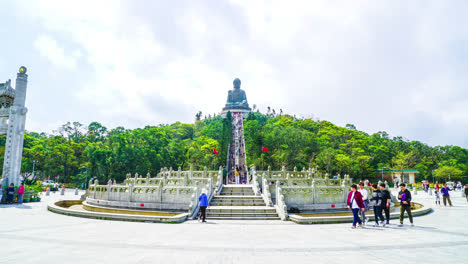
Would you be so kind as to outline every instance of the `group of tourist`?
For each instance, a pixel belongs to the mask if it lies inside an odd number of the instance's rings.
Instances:
[[[16,190],[15,192],[15,188],[13,183],[11,183],[4,191],[3,186],[4,185],[0,184],[0,203],[1,203],[5,192],[6,196],[6,204],[13,204],[14,202],[15,194],[16,191],[16,196],[17,198],[16,202],[19,204],[22,204],[23,200],[23,196],[25,192],[24,182],[23,184],[22,182],[17,192]]]
[[[359,188],[356,184],[351,185],[351,190],[348,195],[347,202],[347,207],[352,210],[353,216],[353,221],[352,228],[361,227],[367,224],[368,218],[365,214],[371,206],[374,212],[375,222],[374,227],[377,227],[381,225],[384,227],[390,223],[390,217],[391,197],[390,192],[386,189],[386,185],[382,182],[378,187],[377,184],[372,184],[372,197],[370,197],[368,192],[364,187],[364,183],[359,183]],[[403,182],[400,186],[401,190],[398,195],[398,199],[400,200],[400,226],[403,226],[404,213],[407,212],[411,226],[413,226],[413,220],[411,212],[411,193],[406,188],[406,186]],[[385,214],[385,219],[382,213],[383,210]]]

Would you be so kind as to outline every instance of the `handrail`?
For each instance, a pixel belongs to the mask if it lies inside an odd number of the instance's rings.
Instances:
[[[278,214],[281,219],[281,220],[286,221],[288,217],[287,211],[287,207],[284,201],[284,195],[282,194],[282,190],[280,186],[279,188],[279,181],[277,181],[276,184],[276,203],[275,207]]]

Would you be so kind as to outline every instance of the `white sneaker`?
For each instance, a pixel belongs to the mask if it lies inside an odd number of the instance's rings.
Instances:
[[[373,225],[375,227],[379,227],[379,224],[377,223]]]
[[[403,224],[401,223],[397,226],[402,227],[403,227]]]
[[[382,226],[385,227],[386,227],[386,225],[385,220],[383,223],[382,221]]]
[[[411,223],[411,227],[414,227],[414,225],[415,224]]]

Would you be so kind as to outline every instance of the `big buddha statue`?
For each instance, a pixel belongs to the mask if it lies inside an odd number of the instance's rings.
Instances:
[[[229,91],[228,92],[228,96],[226,104],[224,108],[223,109],[224,111],[231,110],[244,110],[251,111],[251,108],[249,107],[245,91],[241,89],[240,90],[241,83],[240,79],[236,78],[233,82],[234,89]]]

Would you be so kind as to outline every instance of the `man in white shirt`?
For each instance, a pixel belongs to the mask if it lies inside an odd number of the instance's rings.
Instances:
[[[364,211],[360,211],[363,223],[364,226],[368,221],[368,217],[365,216],[365,212],[369,210],[369,206],[368,208],[369,202],[369,195],[368,191],[364,188],[364,183],[362,182],[360,182],[358,192],[360,192],[362,196],[363,204],[364,202],[365,209]]]

